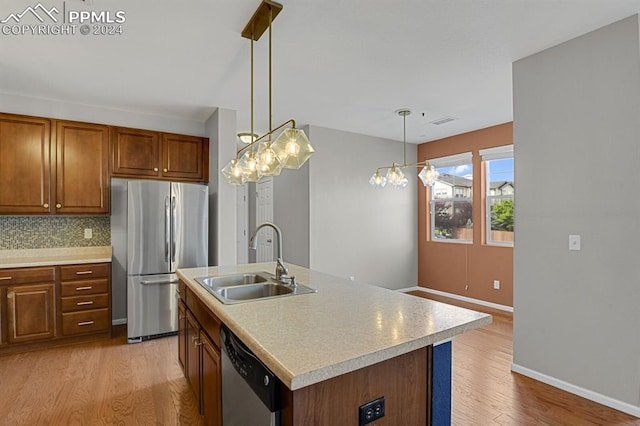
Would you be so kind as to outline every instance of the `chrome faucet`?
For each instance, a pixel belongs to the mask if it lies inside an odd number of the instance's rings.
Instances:
[[[295,277],[289,277],[289,273],[288,270],[284,264],[283,257],[283,251],[282,232],[278,226],[269,222],[264,222],[257,227],[249,242],[249,248],[255,250],[257,249],[257,236],[259,231],[264,227],[270,227],[275,230],[278,241],[278,249],[276,271],[276,279],[280,281],[286,282],[292,286],[295,286]]]

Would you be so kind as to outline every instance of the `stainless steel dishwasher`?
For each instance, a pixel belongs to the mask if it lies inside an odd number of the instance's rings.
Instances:
[[[222,397],[223,426],[280,426],[280,396],[282,383],[240,340],[223,324],[220,330],[221,345]]]

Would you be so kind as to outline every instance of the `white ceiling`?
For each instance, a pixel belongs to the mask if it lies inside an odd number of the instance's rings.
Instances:
[[[407,107],[414,112],[407,120],[407,140],[414,143],[437,139],[512,120],[511,62],[639,12],[639,0],[283,0],[284,9],[273,24],[273,121],[275,125],[294,117],[299,125],[310,124],[402,141],[402,121],[393,111]],[[126,11],[123,35],[103,36],[0,36],[0,92],[204,121],[218,107],[238,110],[238,131],[249,130],[250,80],[250,42],[239,34],[259,4],[260,0],[87,0],[65,0],[65,10]],[[268,126],[267,34],[255,43],[255,129],[262,134]],[[1,0],[0,19],[34,4],[39,0]],[[448,116],[459,120],[438,127],[428,122]],[[62,8],[63,0],[41,0],[44,6]]]

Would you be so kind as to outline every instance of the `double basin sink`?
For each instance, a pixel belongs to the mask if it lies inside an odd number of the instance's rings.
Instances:
[[[233,304],[259,300],[284,297],[302,294],[316,293],[316,290],[301,284],[293,286],[278,281],[272,274],[265,272],[259,272],[255,273],[242,273],[230,275],[205,277],[196,278],[197,282],[224,304]]]

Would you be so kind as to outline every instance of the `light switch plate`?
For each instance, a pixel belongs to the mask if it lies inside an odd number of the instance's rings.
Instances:
[[[569,235],[569,250],[573,250],[577,251],[581,250],[581,236],[579,235]]]

